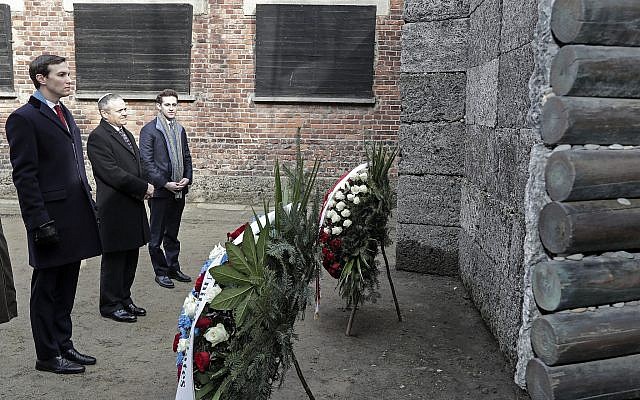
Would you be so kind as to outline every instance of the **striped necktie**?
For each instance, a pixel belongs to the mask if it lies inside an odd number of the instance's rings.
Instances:
[[[131,150],[133,151],[133,147],[131,142],[130,140],[124,131],[122,127],[120,127],[119,130],[119,132],[121,136],[130,149]]]

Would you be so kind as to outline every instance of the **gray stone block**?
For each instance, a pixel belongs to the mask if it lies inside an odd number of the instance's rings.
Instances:
[[[497,97],[499,60],[495,59],[476,67],[470,68],[467,72],[467,83],[466,87],[467,91],[466,106],[466,123],[482,125],[492,127],[496,125],[497,105]]]
[[[469,13],[469,0],[405,0],[404,7],[403,17],[406,22],[431,21],[436,20],[442,20],[456,18],[468,17]]]
[[[527,124],[527,114],[530,108],[529,87],[529,83],[534,67],[533,50],[529,43],[517,49],[499,56],[500,63],[498,79],[497,125],[499,127],[525,128]]]
[[[454,227],[448,227],[397,223],[397,230],[398,238],[396,246],[396,269],[441,275],[453,276],[458,274],[458,236],[461,229]]]
[[[515,279],[517,272],[511,269],[510,260],[515,259],[523,259],[523,245],[525,233],[523,207],[513,207],[496,199],[481,188],[469,185],[463,185],[461,192],[460,226],[470,238],[481,245],[484,251],[493,262],[505,266],[503,273]]]
[[[529,175],[530,152],[532,147],[541,141],[538,135],[531,130],[523,129],[495,129],[479,126],[473,126],[467,125],[467,131],[464,167],[464,175],[470,184],[482,188],[496,198],[514,208],[521,207],[524,201],[525,188]]]
[[[471,67],[483,64],[498,57],[499,50],[501,17],[500,4],[500,0],[484,0],[479,6],[472,11],[470,15],[469,32],[469,42],[468,65]]]
[[[500,52],[504,53],[522,46],[533,41],[533,34],[538,16],[536,0],[503,0],[502,5],[502,22],[500,46]]]
[[[467,66],[467,46],[468,18],[415,23],[404,24],[402,32],[401,72],[406,73],[433,72],[465,71]]]
[[[466,93],[466,74],[462,72],[455,73],[402,74],[400,80],[400,90],[402,106],[401,120],[405,122],[457,121],[464,118],[464,101]]]
[[[397,219],[399,223],[450,226],[459,226],[460,192],[461,178],[456,176],[438,175],[426,175],[422,176],[402,175],[398,177],[398,196]]]
[[[508,261],[510,265],[495,262],[485,252],[482,245],[472,239],[465,231],[461,229],[459,246],[460,250],[459,259],[459,265],[460,275],[464,284],[490,330],[495,337],[501,350],[505,355],[510,364],[514,367],[517,360],[516,345],[519,335],[519,330],[521,322],[523,292],[522,288],[523,260],[514,258]],[[518,274],[507,274],[503,272],[510,268],[517,270]]]
[[[404,124],[400,126],[398,137],[400,156],[398,165],[399,175],[405,175],[441,174],[448,175],[461,175],[463,171],[463,155],[465,132],[465,124],[459,123],[424,123],[408,125]]]

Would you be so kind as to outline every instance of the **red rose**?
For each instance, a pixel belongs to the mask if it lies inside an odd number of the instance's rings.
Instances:
[[[195,327],[201,329],[205,329],[211,326],[212,322],[210,318],[206,317],[200,317],[197,321]]]
[[[336,238],[336,239],[331,240],[330,245],[331,247],[334,251],[340,249],[341,245],[341,240]]]
[[[321,243],[326,243],[330,237],[329,234],[324,231],[324,228],[320,233],[319,239]]]
[[[174,336],[173,347],[173,352],[177,352],[177,349],[178,343],[180,339],[180,333],[176,333],[175,338]]]
[[[204,278],[205,273],[203,271],[203,273],[199,275],[195,282],[194,288],[196,292],[200,292]]]
[[[208,369],[210,362],[210,356],[208,352],[198,352],[193,355],[193,359],[197,368],[200,372],[204,372]]]

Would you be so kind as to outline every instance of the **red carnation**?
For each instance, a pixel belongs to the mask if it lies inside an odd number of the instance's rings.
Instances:
[[[212,322],[210,318],[206,317],[200,317],[197,321],[195,327],[201,329],[205,329],[211,326]]]
[[[332,240],[331,239],[330,245],[331,247],[334,251],[340,249],[341,245],[341,240],[337,238]]]
[[[203,273],[199,275],[195,282],[194,288],[196,292],[200,292],[204,278],[205,273],[203,271]]]
[[[330,235],[323,230],[325,229],[321,230],[319,237],[320,242],[322,243],[326,243],[329,239]]]
[[[207,352],[198,352],[193,355],[193,359],[197,368],[200,372],[204,372],[208,369],[210,362],[210,354]]]
[[[178,364],[177,373],[177,378],[179,382],[180,378],[182,370],[182,364],[180,364],[179,366]]]
[[[177,349],[178,343],[180,339],[180,333],[176,333],[175,338],[174,336],[173,347],[173,352],[177,352]]]

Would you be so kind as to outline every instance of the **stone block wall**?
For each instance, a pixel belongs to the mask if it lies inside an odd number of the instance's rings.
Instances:
[[[243,14],[243,0],[199,0],[201,12],[193,15],[191,62],[191,94],[196,100],[181,102],[178,115],[190,135],[190,145],[194,160],[194,184],[189,196],[190,201],[255,202],[263,192],[270,193],[272,169],[276,158],[282,161],[292,160],[295,155],[295,139],[297,130],[301,127],[302,149],[306,159],[322,159],[320,177],[329,182],[364,161],[363,145],[367,140],[395,145],[400,124],[400,38],[402,22],[402,0],[388,0],[388,13],[376,16],[374,83],[375,105],[254,103],[251,99],[254,89],[255,16]],[[14,63],[14,97],[0,96],[0,197],[14,197],[4,129],[6,119],[11,111],[25,103],[34,89],[28,75],[28,63],[36,56],[45,52],[67,56],[73,75],[75,67],[73,13],[62,6],[74,3],[68,0],[26,0],[17,2],[11,0],[7,3],[14,6],[11,11]],[[95,100],[82,100],[72,96],[62,101],[70,107],[85,137],[100,122]],[[132,100],[125,97],[129,111],[128,127],[136,136],[144,124],[156,115],[153,100]]]
[[[464,154],[467,51],[467,41],[469,4],[468,0],[405,0],[404,9],[405,24],[403,28],[400,85],[402,104],[401,124],[398,136],[401,157],[398,166],[397,269],[447,275],[457,274],[460,222],[459,218]]]
[[[524,243],[526,234],[525,211],[525,194],[529,171],[531,148],[541,140],[526,118],[530,106],[529,84],[534,68],[532,41],[537,17],[537,1],[533,0],[472,0],[469,16],[469,45],[467,79],[464,163],[460,202],[459,267],[460,275],[474,302],[498,342],[500,348],[515,368],[518,357],[517,347],[522,318],[524,267]]]

